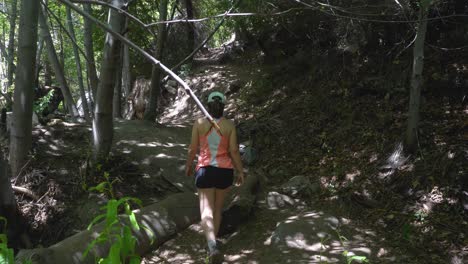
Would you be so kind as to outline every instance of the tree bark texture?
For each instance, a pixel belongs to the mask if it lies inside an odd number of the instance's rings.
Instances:
[[[39,2],[34,0],[22,0],[21,5],[18,44],[18,57],[15,82],[13,113],[12,122],[10,132],[10,162],[12,175],[16,176],[19,171],[25,163],[27,155],[32,143],[32,123],[33,101],[34,94],[33,89],[36,51],[37,47],[37,29],[39,6]]]
[[[39,23],[42,37],[46,44],[47,52],[49,61],[54,69],[55,75],[60,86],[63,96],[64,96],[65,104],[71,116],[74,117],[78,116],[78,112],[71,93],[68,84],[64,75],[63,68],[60,63],[58,59],[57,55],[49,29],[46,19],[44,10],[40,7],[39,14]]]
[[[427,28],[427,23],[428,7],[421,7],[419,18],[419,23],[413,51],[413,68],[411,80],[411,85],[408,120],[406,135],[406,145],[409,151],[415,151],[417,144],[417,132],[419,120],[420,102],[420,98],[422,82],[422,75],[424,63],[424,45]]]
[[[149,103],[145,111],[144,119],[147,120],[154,121],[156,117],[157,105],[158,98],[161,92],[161,68],[154,64],[152,70],[151,83]],[[155,58],[162,62],[165,39],[166,41],[166,30],[167,26],[163,23],[158,25],[158,32],[157,36],[156,45]],[[159,21],[165,21],[167,18],[167,10],[168,0],[161,0],[159,8]]]
[[[10,15],[10,19],[9,21],[10,27],[8,45],[8,59],[7,78],[8,82],[7,86],[10,86],[13,82],[13,74],[15,70],[14,62],[15,54],[14,56],[15,47],[14,49],[15,39],[16,20],[17,18],[17,0],[11,0]]]
[[[122,64],[123,50],[124,44],[121,44],[120,55],[116,60],[118,61],[118,64],[116,68],[117,70],[115,74],[114,90],[113,99],[113,117],[119,119],[122,117],[121,110],[122,87]]]
[[[186,23],[187,31],[187,42],[188,52],[190,52],[194,50],[195,44],[195,32],[194,25],[191,23]],[[192,0],[185,0],[185,4],[187,16],[187,19],[193,19],[194,15],[193,9],[193,5]]]
[[[84,19],[84,45],[87,58],[88,58],[87,63],[87,74],[93,95],[92,99],[95,98],[98,85],[99,81],[97,75],[97,69],[96,71],[94,52],[92,36],[92,22],[87,19]],[[92,14],[91,4],[83,4],[83,8],[86,13]]]
[[[73,19],[71,13],[71,9],[68,7],[66,7],[66,13],[69,30],[69,33],[72,39],[73,45],[73,49],[77,71],[77,75],[80,93],[82,103],[82,107],[84,115],[86,121],[89,122],[91,121],[89,108],[85,90],[82,72],[81,62],[77,44],[76,41],[76,37],[73,23]]]
[[[131,82],[130,61],[130,53],[128,45],[123,45],[122,58],[122,88],[124,95],[125,99],[126,98],[130,95],[131,91]],[[125,27],[126,29],[128,26],[128,18],[126,18]],[[123,37],[127,37],[127,32]]]
[[[36,53],[36,57],[35,74],[34,86],[37,87],[39,87],[39,76],[41,67],[41,57],[43,49],[44,44],[44,40],[39,36],[37,52]]]
[[[136,214],[136,218],[141,228],[133,233],[137,240],[136,253],[142,255],[158,247],[173,236],[178,232],[182,231],[192,224],[200,221],[199,202],[198,198],[194,193],[186,192],[172,195],[160,202],[140,209]],[[92,250],[87,258],[83,259],[83,253],[89,244],[103,228],[104,223],[100,223],[90,230],[83,231],[56,244],[47,248],[20,251],[18,255],[18,260],[27,259],[33,255],[32,264],[59,263],[68,263],[72,264],[79,263],[87,264],[95,263],[93,258],[107,256],[110,246],[109,244],[99,244]],[[256,193],[259,181],[257,175],[252,174],[246,178],[246,182],[240,187],[234,190],[230,195],[224,215],[228,215],[237,220],[244,220],[249,215],[254,205],[256,198]],[[223,219],[220,227],[225,229],[230,224]],[[120,221],[129,224],[128,219],[124,217],[120,217]]]
[[[115,38],[108,32],[106,35],[101,66],[101,71],[100,80],[95,100],[95,107],[93,125],[94,159],[96,161],[104,159],[108,156],[112,144],[113,134],[113,96],[115,76],[121,44],[119,40]],[[112,30],[121,33],[124,22],[124,15],[114,10],[109,10],[109,17],[108,22]],[[113,0],[112,3],[115,7],[122,8],[124,4],[124,0]]]

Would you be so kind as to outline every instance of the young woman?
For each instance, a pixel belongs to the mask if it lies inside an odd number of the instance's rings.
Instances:
[[[210,259],[211,263],[222,263],[223,256],[218,249],[216,243],[216,238],[221,221],[223,204],[227,194],[234,181],[234,177],[233,173],[235,168],[237,172],[237,184],[240,185],[244,182],[244,174],[238,146],[236,130],[235,126],[233,122],[223,117],[224,108],[226,100],[223,94],[219,92],[213,92],[209,95],[207,104],[209,114],[215,119],[220,128],[220,132],[211,124],[207,118],[200,118],[194,122],[186,167],[186,175],[191,177],[193,160],[200,149],[195,176],[195,182],[198,189],[200,205],[201,223],[207,240]]]

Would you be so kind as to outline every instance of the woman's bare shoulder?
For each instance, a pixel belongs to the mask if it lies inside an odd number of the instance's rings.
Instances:
[[[195,120],[194,125],[198,125],[198,126],[203,124],[208,121],[205,119],[207,118],[197,118],[199,119]]]

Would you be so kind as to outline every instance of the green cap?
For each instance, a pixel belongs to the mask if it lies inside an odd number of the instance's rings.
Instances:
[[[214,97],[218,97],[220,98],[222,103],[225,104],[226,100],[224,95],[220,92],[215,91],[215,92],[210,93],[208,97],[208,103],[213,102],[215,101]]]

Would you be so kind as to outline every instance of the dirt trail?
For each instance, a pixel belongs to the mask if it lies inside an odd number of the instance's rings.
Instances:
[[[350,220],[317,209],[298,200],[294,205],[278,207],[271,203],[269,191],[275,190],[275,186],[264,186],[254,213],[249,221],[243,224],[238,231],[222,239],[222,248],[225,255],[225,263],[347,263],[347,257],[343,255],[346,251],[350,259],[354,255],[379,263],[406,262],[398,251],[385,248],[383,239],[375,231],[360,227]],[[141,170],[149,177],[155,177],[160,173],[174,181],[183,189],[193,191],[193,179],[183,176],[184,163],[190,134],[190,124],[198,113],[193,103],[180,90],[177,98],[160,118],[161,125],[140,121],[126,121],[116,123],[116,135],[115,140],[117,149],[132,156]],[[146,256],[142,263],[206,263],[206,243],[200,225],[196,223]],[[246,83],[250,80],[239,80],[240,76],[250,76],[225,66],[209,66],[200,69],[189,78],[196,94],[202,98],[213,90],[229,91],[233,83]],[[231,95],[233,102],[228,111],[232,118],[238,99]]]
[[[119,121],[114,123],[115,129],[115,149],[119,152],[130,155],[133,162],[139,169],[143,173],[143,177],[152,178],[164,177],[176,185],[182,191],[193,191],[194,187],[193,180],[184,176],[184,168],[187,150],[190,138],[190,128],[183,126],[161,126],[151,122],[136,120],[130,121]]]

